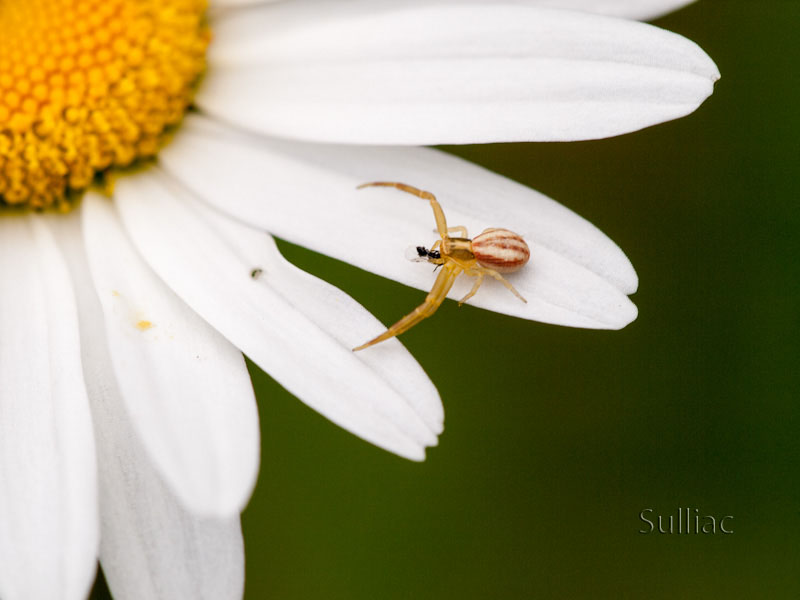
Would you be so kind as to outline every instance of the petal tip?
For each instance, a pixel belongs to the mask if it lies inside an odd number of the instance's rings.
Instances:
[[[612,328],[616,330],[621,330],[630,324],[638,318],[638,307],[628,298],[627,305],[620,305],[620,320],[618,326]]]

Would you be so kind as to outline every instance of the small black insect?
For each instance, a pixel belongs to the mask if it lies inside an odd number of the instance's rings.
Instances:
[[[431,259],[437,260],[441,258],[441,253],[437,250],[431,251],[422,246],[417,246],[416,249],[418,254],[420,258]]]

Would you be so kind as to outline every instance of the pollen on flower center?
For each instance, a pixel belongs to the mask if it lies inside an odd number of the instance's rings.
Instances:
[[[68,207],[74,194],[88,186],[97,172],[130,164],[136,159],[155,155],[163,140],[166,128],[180,120],[191,101],[194,85],[204,69],[209,34],[204,16],[207,0],[1,0],[0,5],[0,206],[20,206],[33,208]]]

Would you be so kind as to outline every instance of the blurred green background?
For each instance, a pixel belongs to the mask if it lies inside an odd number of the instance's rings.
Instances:
[[[512,144],[445,148],[551,196],[596,224],[623,248],[640,274],[639,319],[619,332],[578,330],[523,321],[447,301],[434,317],[402,337],[437,386],[446,408],[446,430],[424,464],[414,464],[377,449],[324,420],[251,365],[260,405],[263,454],[259,484],[243,519],[247,558],[246,598],[306,599],[651,598],[800,598],[800,505],[797,383],[800,291],[800,208],[798,204],[798,33],[800,1],[703,1],[655,22],[697,42],[717,63],[723,76],[713,96],[690,117],[613,139],[571,144]],[[389,325],[420,302],[424,294],[284,243],[280,246],[291,261],[344,289]],[[679,507],[698,508],[701,515],[734,515],[732,535],[641,535],[640,510],[675,516]],[[440,356],[444,337],[463,354]]]

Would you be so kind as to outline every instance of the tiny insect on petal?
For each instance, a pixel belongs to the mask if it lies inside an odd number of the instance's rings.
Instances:
[[[509,273],[517,270],[526,264],[530,257],[530,251],[528,246],[521,236],[508,230],[500,228],[488,228],[472,240],[472,248],[476,259],[480,265],[494,270],[501,273]]]

